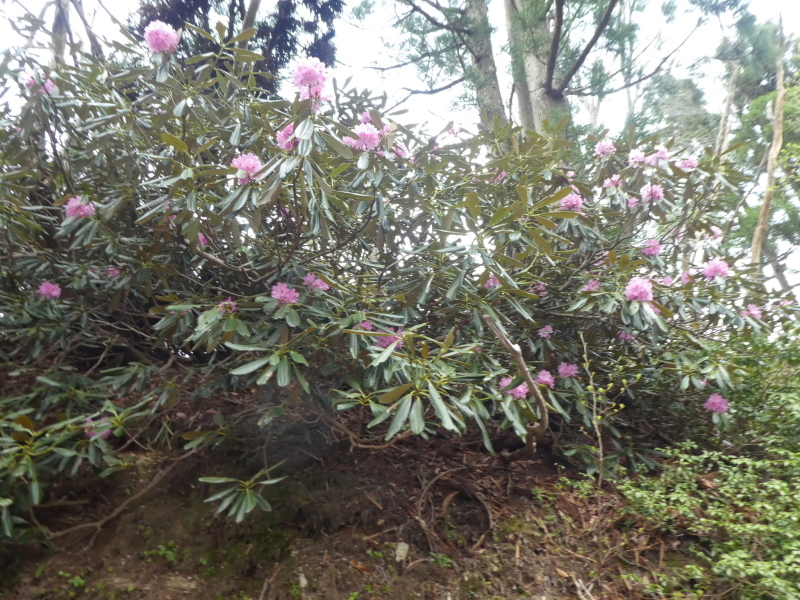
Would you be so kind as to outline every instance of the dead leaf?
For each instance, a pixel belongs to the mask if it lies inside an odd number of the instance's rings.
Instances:
[[[567,572],[557,567],[556,567],[555,571],[556,569],[557,574],[563,578],[568,578],[571,576]]]
[[[350,566],[358,570],[363,574],[367,575],[369,571],[366,566],[352,559],[349,562]]]

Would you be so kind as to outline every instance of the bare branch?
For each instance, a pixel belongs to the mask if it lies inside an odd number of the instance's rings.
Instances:
[[[372,66],[366,68],[383,72],[409,66],[427,58],[429,58],[441,53],[457,49],[457,45],[453,45],[434,51],[425,52],[405,62],[389,66],[388,67]]]
[[[598,24],[592,37],[588,42],[572,67],[561,82],[558,89],[555,93],[559,96],[563,95],[567,87],[572,79],[583,64],[594,46],[607,26],[614,9],[619,0],[610,0],[609,4],[603,16]]]
[[[436,94],[451,88],[465,81],[465,77],[461,77],[441,87],[429,90],[411,90],[408,88],[402,88],[410,93],[402,100],[386,110],[387,114],[405,102],[414,95],[431,95]]]
[[[556,9],[554,29],[546,67],[545,88],[546,93],[549,94],[553,92],[553,81],[555,70],[556,59],[558,54],[563,22],[563,16],[564,0],[556,0]]]
[[[441,29],[466,34],[471,32],[467,29],[450,25],[439,20],[425,11],[411,0],[402,0],[402,2],[411,8],[413,13],[415,12],[423,16],[428,22]]]

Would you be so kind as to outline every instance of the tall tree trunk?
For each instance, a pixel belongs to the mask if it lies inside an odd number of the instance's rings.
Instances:
[[[751,254],[751,262],[761,271],[761,256],[769,225],[771,203],[773,198],[776,180],[775,174],[778,158],[783,142],[783,132],[784,110],[786,92],[784,80],[784,52],[785,46],[781,27],[780,43],[781,51],[777,60],[777,90],[773,124],[773,138],[768,155],[767,166],[767,185],[752,243]]]
[[[728,142],[728,137],[730,130],[730,116],[736,88],[736,83],[740,69],[740,65],[735,63],[728,84],[728,91],[723,111],[721,117],[719,129],[715,147],[715,155],[718,156],[727,150]]]
[[[471,78],[474,84],[477,103],[483,114],[484,110],[488,118],[487,126],[491,126],[495,116],[501,125],[507,124],[508,120],[506,116],[499,84],[492,46],[491,37],[491,29],[488,19],[487,0],[467,0],[465,15],[469,23],[469,33],[465,35],[468,47],[472,60],[472,71]]]
[[[773,271],[774,275],[778,282],[783,292],[787,293],[791,291],[792,287],[786,277],[786,266],[779,260],[775,251],[771,244],[766,244],[765,246],[764,253],[768,262]]]
[[[504,0],[506,22],[512,65],[511,63],[513,81],[518,99],[520,124],[526,129],[534,130],[533,112],[524,65],[524,52],[520,32],[521,23],[517,19],[521,8],[517,0]]]

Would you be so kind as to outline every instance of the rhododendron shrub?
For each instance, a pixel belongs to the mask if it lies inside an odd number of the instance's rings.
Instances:
[[[718,177],[735,177],[730,167],[703,156],[694,169],[673,168],[672,152],[622,139],[602,141],[588,163],[578,163],[580,140],[548,139],[507,126],[435,145],[424,127],[406,128],[365,92],[337,88],[335,105],[324,102],[322,89],[329,81],[320,63],[304,63],[292,79],[297,87],[291,99],[267,99],[246,69],[257,55],[232,43],[213,56],[197,56],[182,66],[166,51],[153,66],[147,45],[127,49],[141,58],[135,69],[113,61],[95,66],[104,77],[85,77],[89,68],[56,70],[53,95],[25,94],[21,110],[5,113],[0,142],[6,159],[0,178],[0,321],[3,338],[0,355],[7,372],[0,408],[0,432],[23,429],[38,436],[55,426],[64,469],[85,458],[97,465],[113,456],[113,440],[129,435],[133,416],[172,410],[178,387],[187,386],[194,410],[206,410],[220,392],[266,386],[288,405],[309,397],[334,415],[361,408],[372,417],[354,436],[390,440],[404,432],[427,436],[437,430],[459,434],[475,426],[490,448],[489,422],[526,436],[526,424],[541,416],[521,372],[482,320],[491,316],[518,346],[554,421],[569,437],[594,428],[587,374],[605,391],[598,401],[628,408],[602,421],[621,448],[627,447],[625,423],[648,411],[678,422],[708,419],[704,400],[737,386],[736,356],[709,342],[778,324],[796,309],[762,295],[736,260],[705,243]],[[220,430],[179,431],[189,448],[219,442]],[[0,490],[22,508],[44,497],[8,484]],[[246,417],[257,422],[272,408],[252,402]],[[660,240],[658,257],[641,257],[648,240]],[[21,74],[5,66],[4,83],[20,86]],[[614,457],[632,467],[640,454],[619,452]],[[740,314],[757,297],[759,319]],[[136,410],[118,408],[122,398],[136,398]],[[229,63],[223,75],[213,69],[220,60]],[[41,72],[41,65],[27,64],[21,72]],[[498,386],[510,377],[513,394]]]

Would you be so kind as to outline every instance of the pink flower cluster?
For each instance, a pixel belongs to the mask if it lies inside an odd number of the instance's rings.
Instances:
[[[635,336],[625,331],[620,331],[619,336],[623,341],[631,342],[635,340]]]
[[[603,184],[603,188],[612,188],[610,187],[621,188],[621,175],[615,174],[605,180]]]
[[[271,294],[272,298],[278,301],[279,304],[294,304],[299,300],[300,294],[299,292],[291,288],[286,284],[282,282],[278,282],[272,287]]]
[[[68,218],[74,218],[78,219],[91,216],[95,214],[95,208],[93,203],[84,204],[79,196],[71,197],[65,206],[65,213]]]
[[[719,227],[715,226],[710,226],[711,233],[708,237],[712,240],[718,240],[722,238],[723,233],[721,229]]]
[[[314,110],[319,110],[319,102],[327,101],[327,97],[323,95],[324,88],[327,81],[326,66],[318,59],[313,57],[298,65],[294,73],[294,85],[300,93],[300,99],[305,100],[310,99],[314,100]]]
[[[179,45],[180,37],[177,31],[171,26],[161,21],[157,20],[152,22],[144,29],[144,38],[147,45],[150,50],[155,53],[166,52],[171,53],[175,51]]]
[[[110,428],[105,430],[101,433],[96,431],[94,427],[94,423],[91,418],[87,419],[84,425],[84,431],[89,439],[92,440],[96,438],[107,439],[109,438],[112,432]]]
[[[387,348],[395,342],[398,342],[396,348],[399,349],[403,347],[404,343],[402,340],[403,332],[403,328],[398,328],[394,331],[394,335],[387,335],[379,337],[375,340],[375,345],[380,348]],[[389,330],[391,331],[391,327]]]
[[[555,383],[555,379],[553,375],[549,371],[545,370],[541,370],[534,379],[534,382],[540,385],[544,385],[548,386],[553,390]]]
[[[655,239],[649,239],[644,242],[644,246],[641,250],[642,254],[649,257],[653,257],[659,255],[662,249],[662,247],[659,241]]]
[[[254,177],[263,167],[263,165],[258,157],[252,153],[247,153],[234,158],[230,165],[240,171],[239,184],[245,184],[254,181]]]
[[[33,76],[30,76],[25,83],[26,88],[31,89],[36,88],[36,94],[42,95],[46,93],[49,95],[53,91],[55,87],[55,83],[51,79],[42,77],[41,86]]]
[[[718,259],[711,259],[706,265],[702,273],[705,278],[712,280],[718,277],[724,279],[730,275],[730,271],[728,265],[725,261]]]
[[[686,285],[691,282],[696,274],[696,269],[690,269],[681,274],[681,281],[682,285]]]
[[[746,309],[740,312],[741,315],[746,316],[750,316],[757,319],[762,319],[762,312],[761,308],[756,305],[752,304],[748,304]]]
[[[626,286],[625,294],[628,301],[651,302],[653,299],[652,283],[649,279],[637,276],[632,278]]]
[[[355,150],[368,151],[376,149],[380,145],[381,139],[381,132],[375,126],[370,123],[364,123],[354,127],[353,132],[357,134],[358,138],[347,137],[343,138],[342,142]]]
[[[639,164],[643,163],[645,160],[645,155],[643,151],[639,150],[632,150],[629,155],[629,166],[635,167]]]
[[[313,273],[308,273],[303,279],[303,283],[307,286],[312,289],[318,289],[322,291],[326,291],[330,289],[330,286],[324,281],[318,277]]]
[[[495,287],[499,285],[500,282],[494,274],[491,274],[487,281],[485,282],[483,287],[490,289]]]
[[[615,147],[613,143],[609,140],[601,140],[595,147],[595,155],[602,157],[606,157],[612,155],[615,151]]]
[[[43,298],[52,299],[56,299],[60,297],[61,293],[61,289],[59,285],[47,281],[43,281],[40,285],[38,289],[38,295]]]
[[[364,111],[360,116],[360,120],[361,124],[372,123],[372,119],[371,116],[368,111]]]
[[[678,168],[684,171],[691,171],[697,168],[699,164],[697,160],[693,158],[685,158],[677,163]]]
[[[577,365],[563,362],[558,365],[558,375],[565,378],[576,377],[579,372],[579,368]]]
[[[539,337],[546,339],[550,339],[553,332],[553,328],[551,325],[547,325],[540,329],[538,333]]]
[[[628,207],[630,208],[634,208],[639,204],[639,200],[638,199],[634,197],[630,197],[627,202]]]
[[[198,234],[198,242],[201,246],[205,246],[209,243],[204,233],[200,232]]]
[[[547,290],[547,284],[543,282],[535,283],[534,281],[529,287],[528,291],[531,293],[538,293],[538,295],[543,296],[547,295],[548,291]]]
[[[367,320],[360,322],[357,326],[367,331],[372,331],[374,328],[374,326],[370,321]]]
[[[508,391],[503,392],[517,399],[523,399],[527,397],[530,392],[526,384],[522,384]],[[499,385],[501,390],[509,386],[512,382],[513,378],[509,377],[505,377],[500,379]]]
[[[579,194],[574,193],[570,193],[560,201],[560,209],[566,211],[581,212],[583,200]]]
[[[506,171],[503,171],[493,178],[489,179],[490,183],[500,184],[506,177],[508,175]]]
[[[291,123],[276,133],[276,140],[279,147],[288,152],[292,151],[298,145],[298,140],[293,137],[294,129],[294,123]]]
[[[224,315],[229,315],[237,311],[237,305],[230,296],[227,299],[219,303],[218,306],[221,310]]]
[[[703,406],[707,411],[719,414],[728,412],[729,408],[729,401],[718,393],[713,393],[709,397],[703,405]]]
[[[599,281],[596,279],[592,279],[580,290],[583,292],[601,292],[601,287]]]
[[[664,193],[663,186],[656,184],[648,184],[643,187],[641,191],[642,197],[642,201],[649,202],[662,200],[664,197]]]

